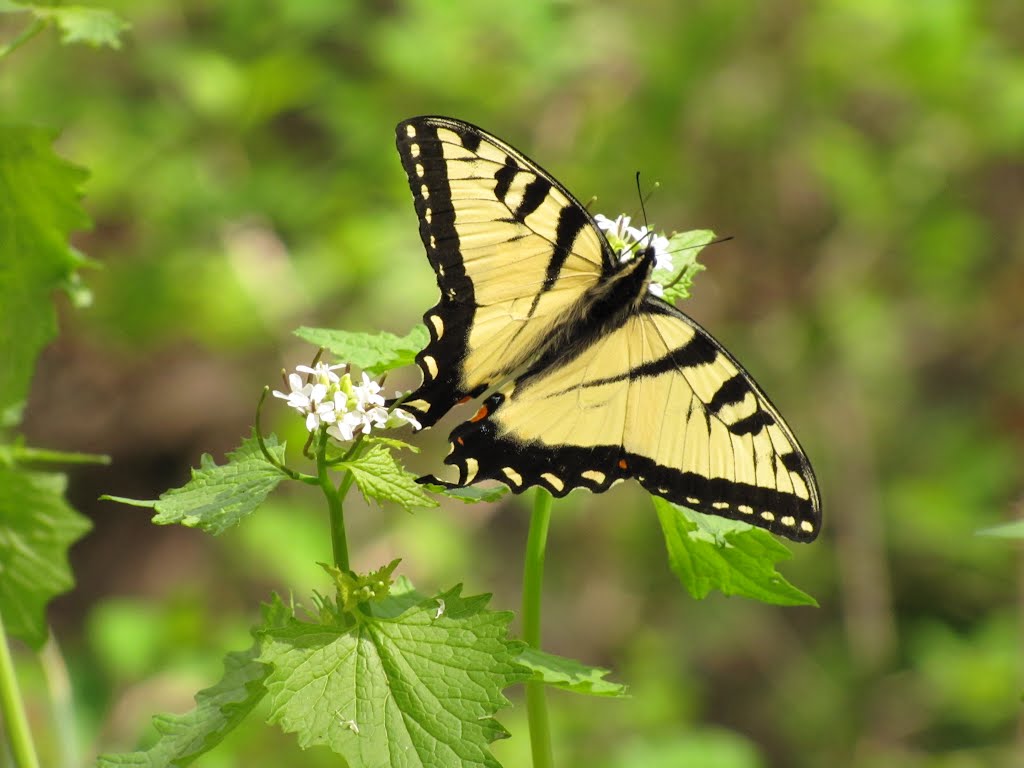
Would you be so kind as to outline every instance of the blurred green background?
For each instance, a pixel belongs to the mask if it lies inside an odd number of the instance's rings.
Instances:
[[[526,151],[599,212],[636,212],[635,171],[662,184],[646,208],[659,229],[711,228],[736,239],[705,251],[693,298],[684,307],[742,359],[786,415],[813,460],[825,502],[825,534],[783,566],[786,577],[819,599],[821,608],[782,609],[716,596],[698,604],[687,597],[666,566],[654,511],[637,487],[556,504],[546,586],[546,648],[614,669],[634,698],[615,701],[552,695],[557,758],[565,766],[1022,766],[1024,567],[1019,546],[974,532],[1022,516],[1024,422],[1024,5],[1017,0],[694,1],[512,3],[306,0],[292,3],[122,0],[106,3],[133,25],[120,52],[61,46],[53,33],[34,40],[0,66],[3,117],[55,127],[61,154],[91,170],[85,203],[96,225],[75,244],[103,266],[85,276],[96,297],[88,311],[62,307],[62,335],[40,361],[25,423],[36,445],[111,454],[112,467],[75,470],[69,495],[97,526],[71,553],[78,586],[51,611],[73,686],[76,737],[84,756],[145,743],[152,712],[188,710],[193,692],[218,678],[222,653],[246,646],[259,601],[275,588],[302,598],[325,581],[315,561],[330,558],[325,511],[316,495],[284,494],[237,529],[215,540],[192,530],[151,527],[143,511],[95,501],[101,492],[149,499],[183,480],[205,450],[219,458],[247,433],[260,388],[314,353],[289,333],[300,324],[405,333],[434,301],[437,293],[393,140],[394,124],[417,113],[447,114],[475,122]],[[464,580],[468,592],[494,592],[494,607],[516,610],[527,514],[520,499],[491,508],[460,507],[411,515],[353,503],[349,516],[353,566],[369,570],[401,555],[402,569],[426,593]],[[337,765],[336,757],[253,723],[201,761],[201,765]],[[45,763],[60,751],[36,667],[26,656],[22,666]],[[514,736],[494,750],[508,767],[528,762],[524,709],[518,704],[500,716]],[[414,471],[438,467],[447,429],[423,435]],[[296,446],[304,439],[299,422],[277,407],[273,425]],[[18,29],[8,18],[0,29],[9,41]],[[415,371],[393,384],[414,386]]]

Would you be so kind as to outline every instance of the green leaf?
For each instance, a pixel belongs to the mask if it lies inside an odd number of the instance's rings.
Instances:
[[[1024,519],[984,529],[978,531],[976,535],[1004,538],[1024,539]]]
[[[63,498],[65,478],[59,474],[32,472],[13,467],[0,466],[0,594],[0,613],[9,632],[38,650],[49,635],[45,619],[45,607],[53,597],[72,588],[73,580],[67,560],[67,551],[70,545],[91,528],[89,521],[70,507]]]
[[[421,485],[432,492],[469,504],[485,502],[497,502],[509,492],[508,486],[500,485],[488,487],[470,486],[451,488],[431,483],[426,483]]]
[[[511,613],[485,610],[486,599],[462,598],[458,587],[443,595],[423,602],[394,618],[379,618],[356,611],[356,625],[346,630],[336,626],[292,621],[287,628],[267,631],[261,661],[275,668],[266,683],[271,699],[270,721],[297,735],[300,746],[325,745],[343,756],[350,765],[362,768],[472,766],[498,767],[487,745],[508,735],[492,716],[508,703],[501,690],[527,676],[514,662],[522,645],[506,638]]]
[[[87,175],[83,170],[64,161],[52,151],[50,133],[32,127],[0,124],[0,295],[0,348],[3,352],[3,361],[0,365],[0,410],[5,411],[4,422],[25,398],[38,353],[56,334],[56,314],[50,298],[55,290],[68,283],[81,260],[68,245],[69,232],[88,227],[89,221],[79,203],[81,185]]]
[[[791,557],[791,553],[769,533],[742,522],[702,514],[654,496],[653,500],[665,539],[671,568],[695,599],[704,599],[714,588],[727,595],[738,595],[778,605],[817,605],[814,599],[790,584],[775,570],[775,563]]]
[[[227,653],[224,660],[224,674],[218,683],[197,693],[195,697],[196,707],[184,715],[157,715],[152,720],[159,737],[153,745],[144,751],[130,753],[101,755],[98,760],[99,768],[154,768],[168,766],[182,767],[190,764],[217,745],[247,716],[266,694],[265,682],[272,668],[258,660],[261,645],[257,642],[248,651]]]
[[[101,755],[98,761],[100,768],[129,766],[133,768],[184,767],[214,747],[253,710],[266,694],[265,681],[272,668],[258,661],[260,644],[258,640],[248,651],[228,653],[224,660],[225,673],[217,684],[195,694],[196,707],[185,715],[159,715],[153,718],[154,727],[160,736],[148,750],[130,753]],[[253,630],[262,632],[270,628],[286,626],[294,614],[275,593],[270,601],[262,606],[263,625]]]
[[[516,658],[516,662],[530,670],[532,675],[531,679],[566,690],[586,695],[610,697],[627,697],[626,686],[608,681],[604,679],[610,670],[586,665],[578,661],[558,656],[528,647]]]
[[[413,364],[415,355],[427,345],[430,337],[424,325],[415,326],[404,338],[385,332],[375,334],[350,332],[337,330],[301,327],[295,331],[295,335],[317,346],[327,348],[337,360],[353,364],[372,376],[376,376],[383,372]]]
[[[663,298],[673,304],[676,300],[690,298],[694,277],[706,268],[696,260],[703,247],[715,239],[715,233],[710,230],[693,230],[674,234],[669,240],[668,250],[671,254],[674,266],[673,270],[654,270],[653,279],[665,286]]]
[[[433,507],[439,504],[425,494],[422,487],[415,482],[415,477],[398,466],[388,449],[382,445],[378,444],[372,446],[368,452],[353,461],[343,462],[338,465],[350,470],[359,489],[368,500],[372,498],[378,501],[392,501],[408,511],[417,507]]]
[[[119,50],[121,46],[120,34],[131,27],[111,10],[81,6],[60,6],[20,1],[18,5],[29,11],[41,21],[53,21],[61,32],[61,42],[65,44],[84,43],[97,47],[106,46]]]
[[[379,444],[395,450],[407,450],[413,453],[418,453],[421,451],[418,447],[398,439],[378,436],[369,436],[364,439],[365,443],[370,445]]]
[[[192,470],[192,478],[185,486],[168,491],[161,495],[159,500],[135,500],[106,495],[102,498],[136,506],[150,507],[157,510],[152,522],[159,524],[179,524],[189,527],[197,527],[215,536],[234,526],[256,509],[286,476],[282,471],[263,456],[256,437],[245,439],[240,448],[228,455],[228,463],[217,466],[212,457],[205,453],[201,459],[201,468]],[[283,464],[286,445],[278,443],[275,436],[271,435],[264,439],[267,448],[276,461]]]

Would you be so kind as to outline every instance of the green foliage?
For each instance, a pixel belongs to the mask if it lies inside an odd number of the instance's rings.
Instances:
[[[1017,521],[1015,522],[989,528],[979,531],[979,535],[1003,538],[1020,539],[1024,539],[1024,521]]]
[[[425,494],[422,486],[416,483],[413,475],[407,472],[398,465],[389,451],[384,445],[373,445],[366,453],[353,460],[343,462],[339,465],[350,471],[361,493],[368,499],[394,502],[408,511],[418,507],[433,507],[438,503]]]
[[[88,520],[71,508],[64,499],[65,479],[63,475],[31,471],[0,465],[0,561],[4,578],[0,579],[0,611],[7,631],[37,649],[42,646],[48,635],[44,609],[51,599],[69,589],[74,583],[67,561],[67,548],[91,527]]]
[[[587,695],[609,697],[621,697],[626,695],[626,686],[603,679],[611,670],[585,665],[575,660],[557,656],[527,646],[516,659],[516,663],[530,670],[532,674],[531,680],[539,681],[564,690]]]
[[[387,371],[413,364],[416,354],[427,345],[429,337],[425,326],[417,325],[404,338],[388,333],[361,333],[327,329],[302,327],[294,331],[296,335],[314,345],[328,349],[337,359],[354,364],[372,376],[377,376]]]
[[[813,598],[790,584],[775,570],[774,563],[791,557],[790,551],[770,534],[745,523],[702,514],[657,497],[652,498],[665,539],[671,568],[694,598],[702,599],[715,589],[727,595],[739,595],[769,603],[784,605],[817,605]]]
[[[211,455],[203,454],[200,468],[192,470],[192,478],[185,486],[167,491],[154,501],[128,499],[109,495],[102,498],[131,505],[153,508],[157,512],[152,521],[158,524],[179,524],[189,527],[197,527],[215,535],[222,533],[237,524],[255,510],[287,475],[279,468],[284,461],[285,444],[280,444],[273,435],[265,438],[265,445],[277,463],[270,463],[263,454],[256,437],[247,438],[237,450],[228,454],[228,461],[223,465],[216,465]]]
[[[51,148],[52,134],[34,127],[0,124],[0,194],[4,202],[0,209],[0,347],[5,355],[0,370],[0,409],[7,410],[24,400],[37,355],[56,333],[56,314],[51,302],[53,293],[71,282],[73,273],[84,261],[68,244],[70,232],[87,227],[89,222],[80,204],[80,186],[87,175],[83,170],[58,157]]]
[[[25,421],[33,444],[115,447],[122,460],[100,481],[80,466],[71,476],[72,498],[117,531],[110,505],[92,506],[96,484],[153,499],[166,489],[167,473],[210,445],[233,446],[243,422],[223,406],[261,388],[295,322],[405,332],[437,298],[391,143],[394,122],[415,113],[451,113],[493,130],[536,157],[584,201],[596,193],[607,213],[635,207],[634,171],[671,180],[646,205],[659,225],[709,225],[736,238],[720,247],[685,309],[723,341],[763,384],[808,449],[824,490],[826,527],[813,547],[797,547],[785,574],[820,599],[822,610],[792,613],[741,600],[682,601],[642,494],[627,486],[597,497],[570,496],[555,508],[546,577],[549,641],[614,667],[635,696],[626,702],[552,696],[560,764],[652,766],[1016,765],[1019,712],[1018,565],[1014,549],[976,530],[1018,535],[1024,349],[1019,338],[1024,80],[1019,54],[1024,8],[1017,0],[787,4],[656,2],[637,14],[609,4],[518,4],[501,15],[472,2],[371,4],[313,2],[264,5],[116,1],[111,6],[133,25],[122,51],[60,47],[64,29],[8,2],[1,4],[4,120],[47,125],[61,155],[91,168],[86,207],[97,228],[74,244],[107,267],[88,276],[96,306],[61,316],[69,331],[36,378]],[[195,606],[187,617],[151,619],[158,633],[186,623],[193,632],[155,657],[184,652],[207,675],[237,623],[236,596],[265,591],[267,580],[320,579],[326,539],[302,494],[278,493],[237,531],[196,550],[166,529],[131,541],[141,558],[108,556],[117,536],[85,539],[76,560],[89,587],[62,607],[59,629],[75,694],[75,729],[90,746],[137,735],[126,708],[161,711],[191,678],[178,669],[140,684],[95,663],[98,638],[83,635],[80,622],[112,590],[158,606],[168,594]],[[402,554],[424,582],[490,584],[508,601],[523,524],[518,496],[497,505],[409,515],[347,504],[354,552]],[[0,188],[0,288],[28,276],[33,298],[0,292],[0,423],[14,427],[39,350],[53,337],[51,294],[75,282],[33,272],[40,262],[71,272],[65,227],[37,263],[9,250],[10,205],[50,173],[30,173],[16,191]],[[294,739],[244,723],[208,762],[258,765],[294,762]],[[497,746],[503,764],[528,764],[521,706],[501,717],[515,737]],[[36,713],[50,709],[29,657],[16,655],[26,699]],[[438,428],[413,438],[424,451],[408,468],[431,472],[444,436]],[[230,362],[232,375],[176,376],[205,367],[212,357]],[[43,718],[32,718],[42,752],[60,743]],[[298,422],[273,428],[295,446],[307,437]],[[339,762],[327,749],[301,756],[316,768]],[[67,171],[75,189],[61,198],[76,205],[83,174]],[[417,374],[396,371],[388,386],[407,387]],[[5,159],[0,175],[35,154]],[[125,407],[102,426],[112,401]],[[415,541],[415,564],[401,547]]]
[[[487,747],[493,740],[508,735],[491,716],[508,702],[497,691],[524,677],[514,664],[520,645],[506,639],[510,613],[485,611],[479,599],[461,597],[459,586],[437,598],[424,601],[393,617],[379,618],[356,610],[349,614],[352,625],[306,623],[293,619],[285,628],[268,630],[260,660],[274,668],[266,683],[271,699],[271,721],[296,734],[302,748],[321,743],[342,755],[353,766],[497,766]]]
[[[228,653],[224,659],[224,675],[218,683],[196,693],[196,708],[184,715],[160,715],[153,718],[153,724],[159,736],[156,742],[144,751],[122,754],[102,754],[97,761],[100,768],[155,768],[167,766],[182,767],[192,764],[196,759],[213,748],[250,713],[266,694],[265,682],[272,667],[257,661],[260,647],[257,642],[248,651]]]
[[[488,503],[496,502],[509,493],[509,488],[503,485],[485,486],[470,486],[454,488],[449,488],[431,483],[425,483],[424,487],[434,493],[443,495],[448,498],[459,501],[465,504]]]
[[[663,298],[671,303],[689,298],[695,276],[707,267],[696,261],[703,248],[715,239],[715,233],[711,230],[693,230],[673,234],[669,239],[667,250],[672,255],[673,271],[655,270],[651,278],[664,285]]]
[[[106,46],[116,50],[121,48],[121,36],[130,26],[110,10],[80,6],[68,6],[15,0],[16,5],[5,8],[0,4],[0,11],[25,10],[41,22],[54,22],[61,32],[61,42],[66,44],[83,43],[98,47]]]

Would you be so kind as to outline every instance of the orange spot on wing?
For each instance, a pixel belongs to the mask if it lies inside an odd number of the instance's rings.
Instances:
[[[462,398],[455,403],[460,405],[470,401],[472,398],[468,395]]]
[[[472,422],[477,422],[487,417],[489,413],[487,406],[482,406],[474,416],[469,420]]]
[[[627,463],[624,459],[620,459],[618,462],[618,467],[623,470],[625,470],[628,468]]]
[[[461,437],[457,437],[459,438],[456,438],[456,442],[460,445],[464,445],[464,442],[462,438]]]

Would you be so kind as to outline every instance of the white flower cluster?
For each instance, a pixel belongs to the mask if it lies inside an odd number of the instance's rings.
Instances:
[[[640,249],[653,248],[655,261],[654,269],[671,272],[675,267],[669,250],[669,239],[663,235],[653,233],[647,226],[635,227],[630,226],[631,216],[619,215],[614,221],[601,214],[596,214],[594,218],[598,226],[604,233],[609,243],[618,254],[621,263],[633,258]],[[649,286],[650,292],[658,296],[663,296],[663,285],[652,280]]]
[[[304,416],[307,430],[313,432],[327,424],[327,434],[339,441],[351,441],[357,432],[368,434],[375,428],[394,428],[410,423],[416,430],[422,427],[412,414],[400,408],[386,409],[384,397],[380,395],[381,387],[364,372],[360,383],[354,383],[349,372],[340,376],[334,372],[345,365],[330,365],[320,362],[313,367],[300,365],[287,378],[289,392],[273,391],[273,396],[286,400],[288,405]]]

